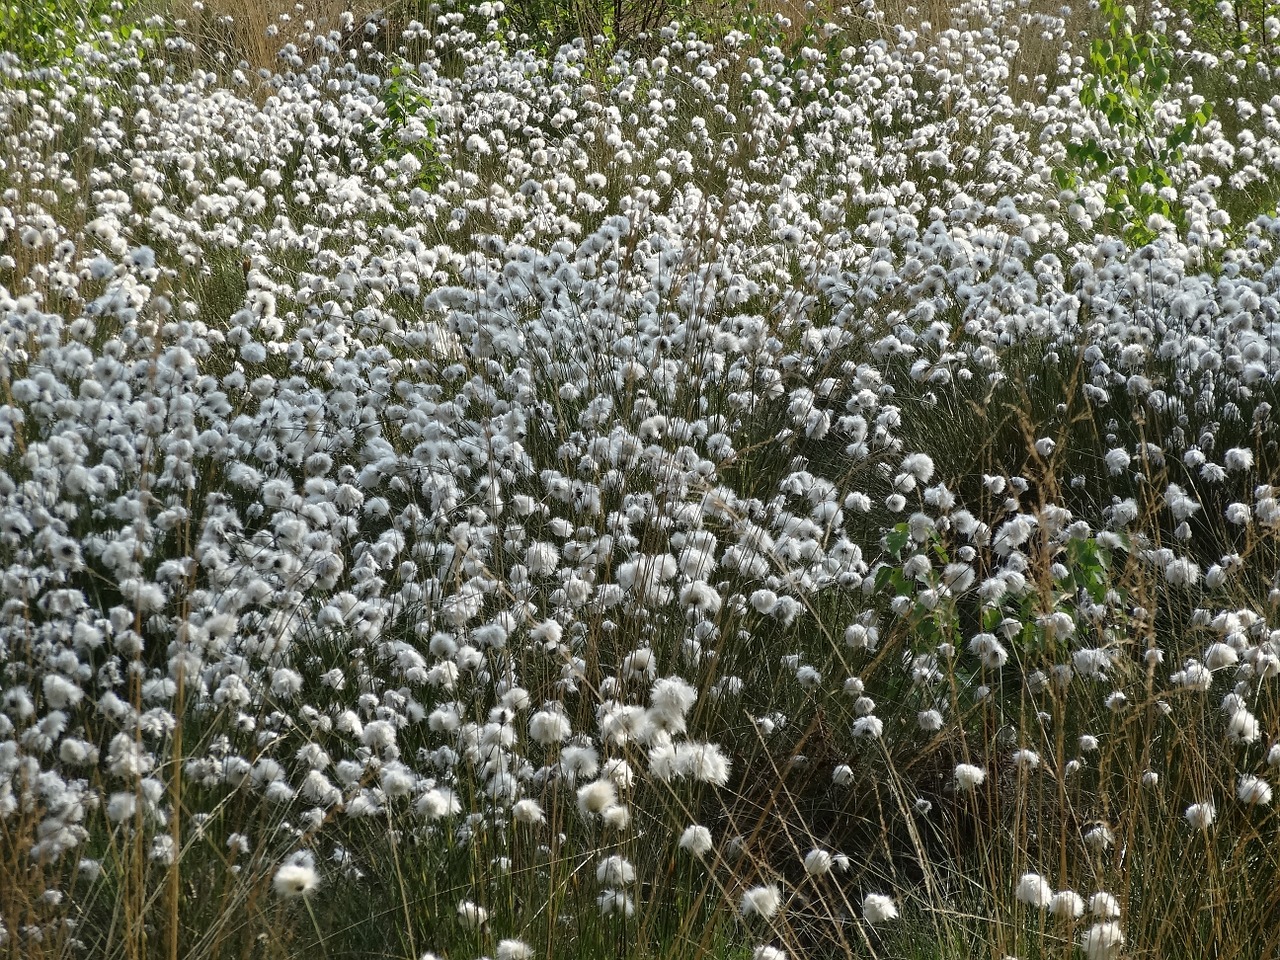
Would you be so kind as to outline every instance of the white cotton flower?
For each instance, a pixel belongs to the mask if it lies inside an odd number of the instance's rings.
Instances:
[[[697,698],[697,692],[694,687],[679,677],[672,676],[656,680],[651,689],[650,697],[652,720],[674,733],[683,733],[685,728],[685,718]]]
[[[594,747],[587,744],[567,746],[561,750],[561,760],[559,760],[559,767],[566,778],[571,781],[585,780],[600,772],[600,753]]]
[[[415,808],[418,814],[429,820],[437,820],[460,814],[462,809],[460,801],[454,791],[447,788],[439,787],[428,790],[416,801]]]
[[[635,904],[631,897],[623,891],[609,889],[601,892],[597,897],[597,904],[602,915],[630,917],[635,913]]]
[[[1115,919],[1120,917],[1121,913],[1119,902],[1113,895],[1107,892],[1101,891],[1092,895],[1089,901],[1089,913],[1107,919]]]
[[[1263,779],[1253,775],[1241,775],[1238,782],[1237,795],[1241,802],[1250,805],[1264,806],[1270,803],[1272,799],[1272,787]]]
[[[922,731],[933,732],[940,730],[943,724],[943,717],[940,711],[936,709],[928,709],[917,713],[917,725]]]
[[[921,483],[928,483],[933,476],[935,468],[934,461],[927,455],[923,453],[913,453],[904,458],[901,464],[902,471],[912,476]]]
[[[602,768],[602,777],[611,781],[622,791],[630,790],[635,780],[635,773],[632,767],[623,759],[618,756],[605,762]]]
[[[1214,484],[1223,482],[1225,480],[1227,473],[1223,467],[1215,463],[1209,462],[1203,464],[1199,471],[1200,477],[1208,483]]]
[[[831,869],[834,861],[833,855],[825,850],[815,848],[807,853],[803,860],[805,872],[810,876],[815,877],[826,875]]]
[[[1225,452],[1223,465],[1230,472],[1237,472],[1251,469],[1254,464],[1254,457],[1252,451],[1246,448],[1230,448]]]
[[[132,792],[122,792],[111,793],[106,806],[106,812],[108,819],[115,823],[121,823],[134,817],[137,809],[137,794]]]
[[[1227,739],[1233,742],[1242,743],[1253,743],[1259,738],[1261,730],[1259,722],[1256,716],[1242,707],[1233,713],[1228,722]]]
[[[1167,563],[1164,570],[1165,579],[1173,587],[1185,587],[1194,586],[1200,578],[1200,570],[1197,564],[1186,558],[1175,558]]]
[[[656,657],[649,648],[640,648],[627,655],[621,664],[620,675],[627,679],[650,679],[656,675],[657,667]]]
[[[777,608],[779,599],[777,594],[773,591],[761,588],[753,591],[748,600],[752,607],[762,615],[769,615]]]
[[[1211,687],[1213,680],[1212,671],[1203,664],[1194,660],[1188,660],[1183,669],[1172,674],[1170,678],[1172,682],[1187,689],[1207,691]]]
[[[777,885],[762,885],[751,888],[744,892],[740,904],[740,911],[742,915],[748,917],[756,915],[769,920],[777,914],[781,906],[781,895]]]
[[[563,636],[563,628],[560,623],[552,619],[546,619],[529,629],[529,637],[543,645],[545,649],[552,651],[556,649],[560,643]]]
[[[1083,838],[1086,845],[1096,853],[1100,853],[1114,844],[1114,834],[1106,824],[1098,823],[1085,832]]]
[[[461,923],[466,929],[475,930],[483,928],[487,922],[490,911],[468,899],[460,902],[457,908],[457,915]]]
[[[388,797],[405,797],[409,796],[417,782],[417,778],[409,768],[397,760],[384,765],[379,772],[379,784]]]
[[[365,725],[360,736],[362,744],[375,750],[382,750],[395,743],[396,730],[393,724],[385,720],[375,720]]]
[[[984,669],[999,670],[1008,660],[1008,652],[993,634],[985,633],[976,634],[969,642],[968,649],[980,658]]]
[[[634,882],[636,878],[636,871],[633,865],[626,859],[618,855],[610,855],[598,864],[597,871],[597,881],[604,887],[620,887],[628,885]]]
[[[892,898],[884,894],[870,893],[865,896],[862,905],[862,914],[865,921],[872,924],[881,923],[898,918],[899,912]]]
[[[604,809],[600,814],[602,825],[607,828],[617,831],[625,831],[631,826],[631,813],[630,808],[622,804],[614,804]]]
[[[577,791],[577,803],[579,811],[585,816],[602,813],[608,808],[617,805],[617,788],[611,780],[596,780],[585,785]]]
[[[682,606],[696,616],[712,620],[722,607],[723,601],[719,593],[709,584],[701,580],[695,580],[681,588],[679,599]]]
[[[686,777],[723,787],[727,784],[731,770],[731,761],[716,744],[695,742],[661,743],[649,751],[649,770],[651,775],[662,781]]]
[[[496,949],[496,960],[532,960],[535,951],[529,945],[518,939],[503,939],[498,942]]]
[[[883,722],[876,716],[864,716],[856,719],[852,727],[852,735],[858,739],[868,739],[873,740],[881,737],[883,730]]]
[[[1082,917],[1086,908],[1083,898],[1075,892],[1070,890],[1064,890],[1053,894],[1048,905],[1048,911],[1053,916],[1066,919]]]
[[[1130,454],[1124,448],[1112,448],[1105,455],[1104,460],[1109,472],[1113,476],[1117,476],[1124,472],[1129,466],[1131,462]]]
[[[855,650],[865,650],[869,652],[875,652],[879,643],[879,630],[875,627],[870,627],[858,622],[847,627],[844,634],[844,640],[847,646]]]
[[[512,815],[515,822],[529,825],[538,825],[546,822],[545,812],[539,803],[535,800],[526,798],[518,801],[512,806]]]
[[[623,704],[613,701],[608,701],[599,708],[599,727],[602,741],[618,745],[637,740],[643,742],[649,739],[652,716],[641,706]]]
[[[47,705],[57,710],[61,710],[76,706],[81,701],[83,694],[81,688],[71,681],[57,674],[46,674],[42,682],[42,688]]]
[[[702,858],[713,850],[713,840],[709,829],[701,825],[691,825],[684,830],[679,838],[678,845],[681,849],[695,857]]]
[[[821,685],[822,677],[821,673],[814,667],[810,665],[801,665],[796,671],[796,678],[798,683],[803,689],[810,690],[816,689]]]
[[[569,719],[564,714],[557,703],[557,709],[551,709],[539,710],[529,718],[529,737],[543,746],[549,746],[567,739],[573,731]]]
[[[1119,924],[1112,919],[1091,926],[1083,933],[1080,945],[1088,960],[1113,960],[1117,957],[1124,942],[1124,938]]]
[[[1039,767],[1041,760],[1037,752],[1026,748],[1014,751],[1012,758],[1014,764],[1017,769],[1022,772],[1034,770]]]
[[[273,877],[272,886],[274,891],[278,896],[288,899],[307,895],[318,886],[318,875],[312,865],[302,862],[283,864]]]
[[[1020,877],[1015,891],[1016,897],[1020,902],[1034,907],[1043,909],[1048,907],[1054,895],[1051,886],[1041,875],[1034,873],[1026,873]]]
[[[954,773],[955,782],[957,789],[963,792],[972,792],[986,780],[986,772],[983,768],[973,765],[962,763],[956,766]]]
[[[1213,822],[1216,815],[1215,807],[1211,801],[1190,804],[1184,812],[1184,817],[1193,829],[1206,830]]]

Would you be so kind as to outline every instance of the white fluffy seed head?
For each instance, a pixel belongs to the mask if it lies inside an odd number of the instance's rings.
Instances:
[[[1051,915],[1065,919],[1078,918],[1084,915],[1085,905],[1082,897],[1074,891],[1066,890],[1054,893],[1047,906]]]
[[[535,800],[526,798],[518,801],[512,806],[512,815],[515,822],[529,825],[536,825],[544,823],[546,819],[544,810]]]
[[[1266,806],[1272,801],[1272,789],[1266,780],[1254,775],[1241,775],[1238,782],[1237,795],[1241,802],[1253,806]]]
[[[1184,812],[1184,817],[1193,829],[1206,830],[1214,821],[1216,814],[1215,807],[1211,801],[1190,804]]]
[[[899,917],[898,910],[892,898],[884,894],[870,893],[864,897],[862,908],[863,919],[872,924],[882,923]]]
[[[577,793],[577,804],[580,812],[585,816],[602,814],[607,808],[617,805],[617,788],[611,780],[596,780],[580,788]]]
[[[710,853],[713,848],[713,841],[711,833],[707,827],[700,825],[691,825],[684,830],[678,842],[679,847],[693,856],[700,858]]]
[[[282,898],[289,899],[307,895],[317,887],[319,880],[317,873],[313,867],[305,863],[296,862],[283,864],[277,871],[272,882],[273,891]]]
[[[633,865],[626,859],[619,855],[610,855],[600,862],[597,867],[597,880],[603,887],[622,887],[633,883],[636,878],[636,871]]]
[[[473,930],[482,928],[487,922],[489,914],[487,909],[469,900],[464,900],[457,906],[457,916],[464,927]]]
[[[831,870],[834,860],[833,856],[827,851],[815,848],[807,853],[804,859],[804,868],[807,874],[814,877],[823,876]]]
[[[498,942],[496,950],[497,960],[532,960],[534,952],[530,946],[522,941],[515,939],[503,939]]]
[[[1121,913],[1119,902],[1111,893],[1100,891],[1092,895],[1089,901],[1089,912],[1095,916],[1105,919],[1117,919]]]
[[[955,785],[960,792],[971,792],[985,782],[987,772],[982,768],[971,764],[961,763],[956,766],[954,773]]]
[[[1016,889],[1016,897],[1020,902],[1040,909],[1047,908],[1054,894],[1049,884],[1041,875],[1034,873],[1025,873],[1020,877]]]
[[[1088,960],[1114,960],[1119,954],[1124,942],[1124,938],[1119,924],[1112,919],[1092,925],[1084,932],[1080,945]]]
[[[765,919],[770,919],[778,913],[781,906],[781,894],[777,885],[761,885],[749,889],[744,892],[740,903],[740,911],[744,917],[759,916]]]

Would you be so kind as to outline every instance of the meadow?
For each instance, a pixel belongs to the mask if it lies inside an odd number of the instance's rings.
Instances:
[[[238,2],[11,0],[0,6],[0,634],[0,955],[28,960],[792,958],[1263,960],[1280,954],[1280,851],[1273,788],[1280,762],[1280,93],[1280,8],[1266,2],[1059,6],[1041,0],[776,4],[400,1],[381,9]]]

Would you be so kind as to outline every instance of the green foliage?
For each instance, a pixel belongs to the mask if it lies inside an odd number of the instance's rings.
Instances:
[[[1212,104],[1206,103],[1168,130],[1161,129],[1156,108],[1169,82],[1173,56],[1162,36],[1152,31],[1136,32],[1136,11],[1113,0],[1102,0],[1101,9],[1108,18],[1108,36],[1092,41],[1089,62],[1093,72],[1087,75],[1079,97],[1082,106],[1107,123],[1115,136],[1106,144],[1092,136],[1067,145],[1067,155],[1075,169],[1058,171],[1059,184],[1065,188],[1077,188],[1081,175],[1106,178],[1106,201],[1113,227],[1123,231],[1130,242],[1140,245],[1154,240],[1159,232],[1150,225],[1153,214],[1184,228],[1184,216],[1173,204],[1176,197],[1170,172],[1181,162],[1183,149],[1212,115]]]
[[[366,121],[366,131],[375,143],[375,157],[378,162],[397,162],[409,155],[421,164],[416,177],[416,185],[429,191],[437,184],[444,169],[436,145],[437,124],[431,113],[434,106],[430,98],[417,81],[414,67],[403,60],[391,61],[381,92],[382,114]]]
[[[1220,51],[1225,55],[1251,64],[1275,62],[1280,51],[1275,21],[1280,15],[1280,4],[1271,0],[1236,0],[1224,6],[1220,0],[1188,0],[1186,6],[1194,30],[1212,49]]]
[[[122,4],[113,0],[4,0],[0,5],[0,50],[17,56],[22,65],[27,68],[47,67],[74,56],[76,47],[109,24],[111,32],[121,40],[133,30],[133,24],[126,19],[131,3]]]
[[[928,653],[944,643],[959,645],[976,630],[1003,637],[1011,648],[1011,653],[1029,672],[1043,656],[1053,653],[1055,640],[1045,625],[1050,614],[1065,613],[1073,622],[1088,623],[1088,617],[1081,616],[1080,605],[1090,603],[1109,609],[1110,623],[1118,620],[1130,596],[1115,569],[1115,552],[1126,553],[1131,549],[1127,535],[1110,533],[1110,546],[1092,535],[1070,538],[1059,544],[1041,543],[1035,552],[1048,553],[1041,558],[1044,564],[1056,563],[1062,572],[1036,589],[1008,594],[998,599],[981,599],[973,593],[955,599],[946,588],[945,578],[930,570],[926,583],[939,597],[927,603],[902,563],[909,555],[922,554],[943,567],[952,561],[943,538],[935,528],[913,536],[910,524],[902,521],[887,531],[881,542],[893,563],[881,566],[875,573],[875,590],[880,596],[902,604],[913,653]],[[967,684],[979,683],[983,671],[967,667],[955,672]]]
[[[0,50],[16,55],[24,66],[47,66],[70,55],[80,38],[88,29],[87,18],[106,12],[109,5],[103,0],[93,0],[87,6],[73,0],[9,0],[0,6]]]
[[[843,34],[843,28],[823,16],[817,8],[800,23],[793,23],[786,17],[776,12],[776,8],[755,0],[747,0],[734,6],[725,22],[730,24],[747,38],[746,43],[757,51],[774,45],[783,52],[786,71],[788,76],[807,67],[804,50],[820,49],[830,61],[837,61],[843,48],[848,47],[848,40]],[[699,33],[721,34],[725,32],[722,26],[697,23],[693,25]]]
[[[577,36],[592,38],[598,35],[613,40],[613,4],[601,2],[576,2],[572,0],[518,0],[506,6],[498,20],[500,31],[503,35],[520,43],[526,38],[533,47],[544,55],[550,55],[562,44]]]

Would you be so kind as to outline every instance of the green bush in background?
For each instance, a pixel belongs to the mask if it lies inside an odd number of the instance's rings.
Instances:
[[[1181,162],[1182,150],[1209,119],[1214,105],[1206,102],[1169,129],[1162,129],[1156,108],[1169,83],[1173,57],[1162,36],[1152,31],[1136,32],[1137,18],[1134,6],[1123,6],[1115,0],[1103,0],[1100,6],[1108,21],[1107,36],[1093,40],[1088,61],[1092,72],[1085,76],[1079,103],[1103,120],[1114,136],[1108,140],[1092,136],[1066,144],[1067,156],[1076,169],[1058,173],[1063,187],[1078,186],[1078,173],[1106,178],[1106,203],[1116,228],[1121,229],[1132,243],[1148,243],[1158,235],[1153,216],[1183,227],[1182,216],[1170,197],[1174,185],[1169,172]]]
[[[119,21],[122,14],[128,11],[129,5],[109,0],[6,0],[0,7],[0,50],[13,54],[26,67],[49,66],[72,55],[77,45],[85,40],[91,32],[101,25],[103,16]]]

